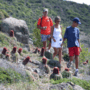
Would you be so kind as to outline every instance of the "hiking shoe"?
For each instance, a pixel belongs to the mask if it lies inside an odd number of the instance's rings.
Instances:
[[[68,62],[67,67],[68,68],[70,68],[71,64],[71,62]]]
[[[50,50],[47,50],[47,52],[50,52]]]
[[[78,76],[78,71],[75,71],[74,76]]]

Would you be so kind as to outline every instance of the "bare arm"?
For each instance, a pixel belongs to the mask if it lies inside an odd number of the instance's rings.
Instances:
[[[82,49],[80,45],[80,52],[82,52]],[[78,38],[79,46],[80,44],[80,40]]]
[[[37,25],[38,30],[39,29],[42,29],[40,25]]]
[[[51,37],[52,38],[53,38],[53,34],[54,26],[52,26],[51,29],[51,35],[50,33]]]
[[[53,39],[54,42],[56,42],[56,41],[53,36],[54,26],[52,26],[51,29],[51,34],[50,34],[52,39]]]
[[[47,27],[42,27],[39,25],[37,25],[37,28],[40,29],[46,30]]]
[[[61,28],[61,36],[62,34],[62,26],[60,26]]]

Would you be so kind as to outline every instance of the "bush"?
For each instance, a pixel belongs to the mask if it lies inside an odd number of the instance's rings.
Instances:
[[[65,71],[64,71],[61,73],[63,78],[67,78],[71,76],[71,74],[69,72]]]
[[[64,54],[63,58],[65,61],[69,61],[69,57],[68,54]]]
[[[25,77],[20,74],[16,72],[12,69],[8,69],[0,68],[0,83],[15,83],[20,81],[24,81],[29,80],[27,81],[31,80],[29,78],[29,76],[27,76]]]
[[[25,50],[24,51],[23,49],[23,53],[26,54],[29,52]]]
[[[72,82],[76,85],[78,85],[85,89],[86,90],[90,90],[90,81],[83,80],[75,78],[69,79],[66,78],[58,80],[53,80],[52,78],[51,83],[54,84],[58,84],[63,82],[67,83],[68,82]]]
[[[80,54],[79,58],[80,64],[81,64],[87,60],[89,60],[90,58],[90,52],[88,52],[88,48],[85,48],[84,45],[81,45],[82,51]]]

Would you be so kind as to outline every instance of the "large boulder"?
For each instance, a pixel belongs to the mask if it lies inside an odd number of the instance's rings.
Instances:
[[[15,35],[18,41],[22,42],[23,43],[28,44],[29,36],[29,32],[26,22],[23,20],[19,20],[15,18],[11,17],[4,19],[1,24],[1,31],[7,33],[11,32],[10,31],[10,30],[14,30]]]

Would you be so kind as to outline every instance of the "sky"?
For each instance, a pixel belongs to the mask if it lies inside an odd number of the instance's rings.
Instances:
[[[72,1],[83,4],[83,3],[89,5],[90,5],[90,0],[66,0],[68,1]]]

